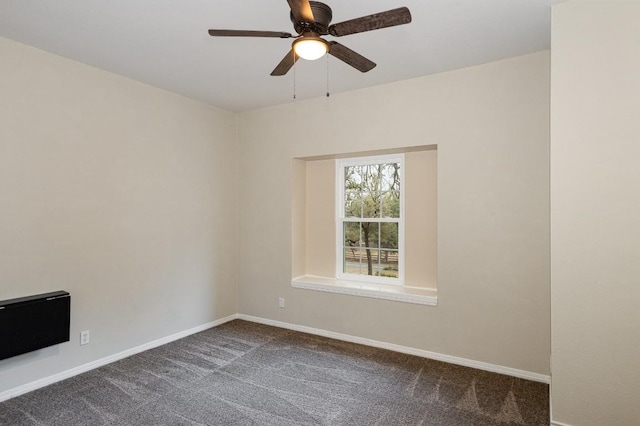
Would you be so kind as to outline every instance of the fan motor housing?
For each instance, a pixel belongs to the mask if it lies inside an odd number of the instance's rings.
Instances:
[[[311,31],[323,35],[327,35],[329,25],[332,19],[332,11],[330,7],[323,3],[315,1],[309,1],[315,21],[314,23],[308,22],[297,22],[291,12],[290,14],[290,18],[297,33],[300,34]]]

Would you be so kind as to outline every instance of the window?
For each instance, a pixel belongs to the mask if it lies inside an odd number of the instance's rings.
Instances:
[[[369,152],[350,153],[347,159],[344,153],[292,159],[292,288],[433,306],[437,305],[437,148],[434,144]]]
[[[378,156],[336,160],[336,204],[337,208],[336,233],[336,277],[344,279],[401,285],[404,283],[403,256],[404,225],[403,220],[403,185],[404,155],[398,154],[389,156]]]

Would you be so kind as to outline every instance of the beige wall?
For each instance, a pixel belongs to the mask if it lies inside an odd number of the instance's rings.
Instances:
[[[640,4],[630,2],[566,2],[553,8],[551,100],[552,123],[551,127],[552,319],[552,396],[553,420],[571,425],[637,425],[640,421],[640,367],[640,251],[640,122],[637,115],[640,110]]]
[[[405,169],[404,173],[405,183],[405,284],[409,286],[437,288],[437,150],[431,150],[410,152],[405,155]]]
[[[236,275],[237,242],[235,116],[215,108],[0,38],[0,284],[0,300],[62,289],[72,293],[71,342],[6,360],[0,361],[0,392],[232,314],[237,312]],[[91,344],[79,347],[79,331],[91,330]]]
[[[336,268],[335,239],[335,160],[325,160],[305,161],[306,189],[306,220],[305,239],[306,269],[303,273],[328,277],[335,277]],[[300,247],[292,246],[292,257],[295,258]],[[293,199],[292,203],[297,204],[300,200]]]
[[[405,231],[405,284],[409,286],[437,288],[437,165],[437,151],[433,149],[418,151],[410,151],[405,154],[404,181]],[[293,175],[293,182],[305,178],[306,192],[304,196],[306,201],[306,227],[303,239],[305,246],[292,245],[293,264],[300,262],[295,258],[306,254],[306,269],[303,273],[327,277],[336,277],[336,251],[335,230],[335,159],[304,160],[305,170]],[[302,201],[294,197],[292,201],[293,205],[299,205]],[[294,234],[294,241],[301,240]]]
[[[240,247],[246,262],[239,272],[239,300],[241,313],[353,335],[544,374],[549,374],[550,338],[549,275],[549,52],[543,52],[462,70],[311,100],[241,114],[239,120],[240,152]],[[291,288],[290,282],[292,267],[292,228],[300,229],[300,214],[292,214],[291,194],[303,185],[293,180],[292,159],[305,157],[438,144],[438,307],[432,307]],[[278,297],[286,297],[286,309],[278,308]]]

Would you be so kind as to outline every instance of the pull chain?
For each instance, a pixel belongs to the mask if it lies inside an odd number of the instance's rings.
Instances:
[[[326,96],[327,98],[330,97],[329,82],[329,56],[328,54],[324,55],[326,56],[326,79],[327,83],[326,84]]]
[[[293,71],[293,99],[295,102],[296,98],[296,66],[295,53],[292,49],[293,60],[294,58]]]

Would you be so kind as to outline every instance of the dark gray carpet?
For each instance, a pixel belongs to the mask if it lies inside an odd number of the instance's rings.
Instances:
[[[356,425],[549,425],[548,385],[383,350],[241,321],[228,323],[4,402],[0,404],[0,425]]]

